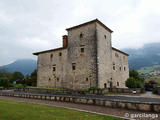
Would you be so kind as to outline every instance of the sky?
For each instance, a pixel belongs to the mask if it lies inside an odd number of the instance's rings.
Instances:
[[[4,65],[12,62],[18,59],[36,59],[37,57],[31,54],[34,52],[56,48],[62,46],[62,35],[68,34],[65,29],[97,18],[112,30],[114,31],[112,34],[112,45],[118,49],[129,48],[139,48],[148,43],[160,42],[160,4],[160,0],[0,0],[0,65]]]

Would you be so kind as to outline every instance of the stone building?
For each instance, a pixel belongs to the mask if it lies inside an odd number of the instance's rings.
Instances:
[[[59,87],[63,88],[78,89],[86,89],[95,86],[101,88],[107,88],[111,87],[120,88],[125,88],[125,82],[129,76],[128,59],[128,54],[125,53],[117,49],[112,47],[111,36],[112,30],[110,29],[97,19],[91,21],[72,27],[67,29],[68,35],[63,35],[63,47],[55,49],[48,50],[34,53],[33,54],[38,56],[38,71],[37,86]]]

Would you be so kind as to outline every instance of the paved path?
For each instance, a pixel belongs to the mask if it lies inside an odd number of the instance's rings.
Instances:
[[[113,116],[125,117],[126,112],[127,113],[131,115],[136,114],[144,114],[144,112],[137,111],[131,110],[122,109],[116,108],[112,108],[100,106],[90,105],[83,104],[79,104],[63,102],[52,101],[44,100],[32,99],[24,98],[12,97],[0,96],[0,99],[11,100],[23,102],[27,102],[35,104],[41,104],[51,106],[62,107],[64,108],[77,110],[81,111],[85,111],[93,113],[96,113],[94,112],[101,114]],[[158,114],[159,117],[155,119],[151,118],[142,118],[138,120],[160,120],[160,114]],[[149,112],[145,112],[145,114],[157,114],[155,113]]]
[[[145,93],[141,94],[140,93],[140,97],[144,97],[155,98],[160,98],[160,95],[153,94],[152,91],[146,91]]]

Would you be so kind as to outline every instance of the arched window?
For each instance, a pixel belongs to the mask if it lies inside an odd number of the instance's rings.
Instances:
[[[80,38],[83,38],[83,34],[81,32],[80,34]]]

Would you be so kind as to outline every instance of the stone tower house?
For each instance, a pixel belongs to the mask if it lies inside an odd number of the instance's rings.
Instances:
[[[38,71],[37,86],[60,87],[64,88],[77,89],[86,89],[95,86],[101,88],[106,88],[110,87],[123,88],[125,87],[125,82],[129,76],[128,59],[128,54],[125,53],[117,49],[112,47],[111,36],[112,30],[110,29],[97,19],[91,21],[72,27],[67,29],[68,35],[63,35],[63,47],[40,52],[32,53],[38,56]]]

